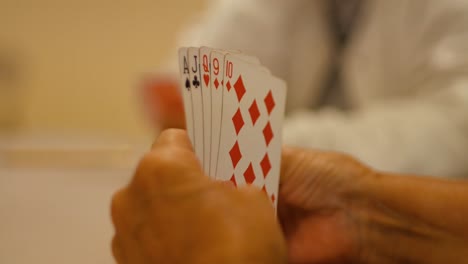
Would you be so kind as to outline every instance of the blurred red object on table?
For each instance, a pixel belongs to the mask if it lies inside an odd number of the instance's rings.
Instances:
[[[176,76],[169,74],[149,74],[143,77],[142,88],[143,105],[145,114],[148,118],[152,125],[161,130],[168,128],[184,128],[185,124],[183,103],[180,91],[178,78]]]

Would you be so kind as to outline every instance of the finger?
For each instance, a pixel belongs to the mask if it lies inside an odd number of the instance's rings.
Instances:
[[[273,209],[270,198],[262,191],[258,188],[252,185],[246,185],[244,186],[243,186],[238,189],[239,191],[243,196],[245,198],[250,202],[255,202],[265,206],[269,208]],[[274,213],[274,210],[271,211]]]
[[[128,189],[125,188],[115,193],[112,199],[111,206],[111,219],[113,224],[115,228],[115,232],[118,234],[122,234],[131,232],[131,231],[135,225],[135,216],[131,213],[133,210],[128,192]]]
[[[141,159],[134,177],[131,183],[131,187],[143,190],[145,193],[170,192],[174,189],[180,188],[191,185],[193,189],[199,184],[204,183],[207,179],[204,174],[198,159],[194,153],[189,139],[185,131],[177,129],[168,129],[162,133],[153,146],[152,150]]]
[[[303,159],[305,155],[305,151],[303,149],[292,147],[284,146],[282,150],[281,168],[280,181],[280,185],[285,182],[289,180],[290,177],[295,174],[295,172],[298,168],[298,166]]]
[[[155,150],[154,149],[162,147],[175,147],[188,150],[193,151],[192,143],[191,143],[187,133],[185,130],[179,129],[171,128],[163,131],[161,133],[154,143],[153,144],[151,149]]]
[[[124,264],[125,262],[125,258],[124,253],[122,250],[122,249],[121,245],[119,241],[119,237],[116,235],[115,235],[112,240],[111,244],[111,248],[113,256],[117,264]]]
[[[235,189],[236,186],[235,185],[232,181],[221,181],[220,183],[225,186],[226,186],[231,189]]]
[[[316,157],[320,157],[320,155],[324,155],[324,153],[319,153],[312,150],[306,150],[298,148],[292,148],[286,147],[283,149],[282,164],[282,170],[280,178],[280,186],[279,190],[280,200],[282,203],[299,205],[302,207],[310,206],[310,202],[313,201],[314,193],[316,190],[314,187],[319,177],[317,177],[317,171],[322,167],[321,164],[317,164]]]

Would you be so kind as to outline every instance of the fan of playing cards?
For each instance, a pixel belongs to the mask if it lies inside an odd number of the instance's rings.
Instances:
[[[233,182],[237,186],[252,184],[262,189],[271,200],[275,208],[277,203],[281,157],[281,131],[285,108],[286,90],[285,82],[271,75],[267,68],[262,66],[257,58],[248,56],[236,51],[229,51],[214,49],[208,47],[194,48],[179,48],[179,63],[181,79],[181,84],[186,120],[186,128],[197,156],[200,160],[206,174],[214,179]]]

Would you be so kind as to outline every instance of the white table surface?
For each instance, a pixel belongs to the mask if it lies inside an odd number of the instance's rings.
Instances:
[[[122,152],[122,147],[114,148],[100,146],[95,155],[91,147],[74,154],[72,146],[49,148],[40,147],[28,148],[23,144],[18,148],[10,143],[8,148],[0,148],[0,263],[31,264],[29,263],[44,264],[65,263],[69,264],[100,263],[98,264],[114,263],[111,255],[110,244],[113,233],[110,217],[110,201],[113,193],[129,181],[136,161],[139,156],[127,148]],[[113,156],[114,150],[118,153]],[[98,162],[101,157],[103,162]]]
[[[85,170],[71,169],[67,170],[39,169],[0,169],[0,263],[34,263],[38,264],[65,263],[71,264],[98,263],[102,264],[113,263],[110,248],[110,242],[113,232],[109,214],[109,207],[112,193],[127,182],[132,170]]]

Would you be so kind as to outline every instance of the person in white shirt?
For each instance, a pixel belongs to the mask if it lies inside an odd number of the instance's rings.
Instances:
[[[375,168],[400,173],[411,173],[457,177],[468,175],[468,1],[456,0],[437,1],[433,0],[354,1],[268,0],[216,0],[210,4],[205,16],[195,21],[199,22],[181,34],[180,46],[209,46],[219,48],[241,50],[250,55],[257,56],[273,74],[285,80],[288,84],[287,117],[284,126],[284,143],[289,145],[349,153]]]

